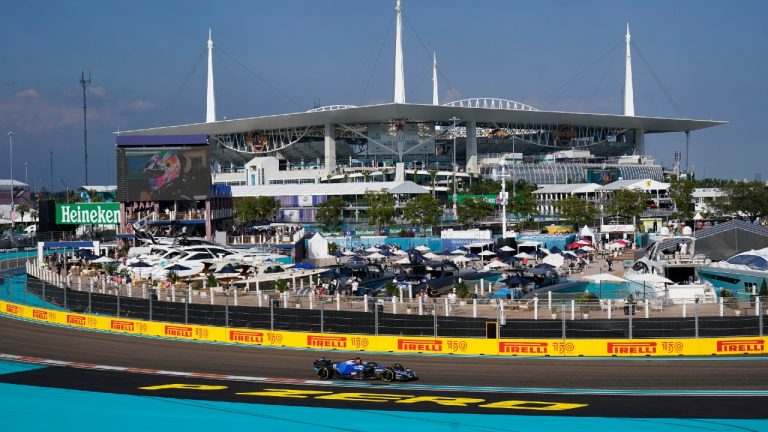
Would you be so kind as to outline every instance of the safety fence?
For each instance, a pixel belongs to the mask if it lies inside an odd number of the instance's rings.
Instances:
[[[494,300],[486,306],[495,310],[495,315],[487,317],[457,316],[450,309],[455,305],[432,301],[428,308],[420,301],[421,311],[411,308],[385,311],[384,304],[370,300],[361,311],[342,310],[339,296],[316,297],[282,294],[265,294],[261,306],[238,305],[244,297],[234,296],[227,291],[209,304],[192,302],[192,290],[177,291],[150,287],[95,286],[64,287],[30,277],[25,281],[6,281],[0,289],[0,297],[21,304],[45,306],[73,312],[142,320],[224,327],[327,333],[485,338],[549,338],[572,339],[605,338],[700,338],[724,336],[763,336],[765,332],[765,308],[759,298],[754,301],[754,314],[732,315],[701,315],[699,303],[692,303],[682,317],[646,317],[647,310],[639,310],[637,304],[626,304],[622,311],[608,318],[583,318],[584,311],[577,311],[572,302],[562,302],[544,310],[535,309],[533,317],[511,318],[504,300]],[[303,307],[303,301],[311,301],[310,308]]]

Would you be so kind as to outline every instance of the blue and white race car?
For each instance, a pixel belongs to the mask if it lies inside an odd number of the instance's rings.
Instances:
[[[323,358],[314,361],[314,371],[321,379],[328,380],[336,378],[345,379],[378,380],[380,379],[387,382],[398,381],[410,381],[418,379],[417,375],[413,370],[404,368],[401,364],[395,363],[390,367],[382,366],[375,362],[361,362],[359,358],[342,362],[333,362]]]

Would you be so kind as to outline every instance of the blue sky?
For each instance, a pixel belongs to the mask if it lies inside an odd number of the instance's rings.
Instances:
[[[53,152],[53,188],[64,189],[58,177],[71,186],[84,182],[80,71],[91,69],[92,82],[88,90],[89,174],[91,184],[114,183],[114,131],[203,121],[205,116],[205,49],[208,27],[213,27],[218,117],[234,118],[302,111],[319,104],[366,104],[392,101],[394,41],[394,0],[338,0],[228,1],[136,0],[128,2],[31,0],[5,3],[0,21],[0,179],[9,177],[7,130],[14,130],[14,178],[24,181],[24,162],[29,164],[29,184],[50,187],[49,146]],[[768,1],[457,1],[403,0],[406,101],[431,103],[431,51],[437,51],[442,102],[465,97],[499,97],[522,101],[541,109],[620,113],[623,80],[623,37],[627,20],[641,52],[633,51],[636,115],[725,120],[730,124],[692,133],[690,162],[699,177],[754,178],[757,173],[768,179],[765,166],[768,155],[762,130],[768,115],[768,20]],[[648,137],[648,151],[669,166],[675,150],[684,150],[684,134]]]

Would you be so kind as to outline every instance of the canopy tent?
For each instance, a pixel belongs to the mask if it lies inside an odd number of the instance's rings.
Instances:
[[[594,241],[594,237],[595,237],[594,233],[589,227],[585,225],[580,231],[580,237],[585,238],[589,238],[593,243]]]
[[[600,274],[585,276],[582,278],[590,281],[602,283],[609,282],[620,283],[627,282],[627,280],[623,278],[607,273],[602,273]]]
[[[740,220],[732,220],[703,229],[697,230],[694,235],[695,239],[695,254],[703,254],[715,261],[727,259],[735,255],[752,250],[762,249],[768,247],[768,228]]]
[[[472,261],[471,259],[466,257],[462,255],[461,255],[452,259],[453,262],[456,263],[462,263]]]
[[[530,255],[524,252],[520,252],[522,253],[519,253],[514,256],[515,258],[524,259],[535,259],[535,256]]]
[[[484,269],[493,269],[504,268],[508,267],[508,265],[502,262],[497,260],[494,260],[484,266]]]
[[[515,249],[507,245],[506,245],[502,247],[498,250],[505,252],[510,252],[515,250]]]
[[[329,252],[328,241],[319,233],[315,233],[307,242],[307,257],[310,259],[320,259],[329,257]]]
[[[552,265],[555,267],[559,267],[563,265],[564,261],[565,260],[563,256],[558,254],[553,254],[546,256],[542,261],[543,263]]]

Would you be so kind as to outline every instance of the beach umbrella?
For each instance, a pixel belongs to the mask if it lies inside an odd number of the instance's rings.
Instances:
[[[415,248],[416,249],[420,251],[421,252],[428,251],[431,249],[425,245],[420,245]]]
[[[402,250],[398,249],[399,250],[394,250],[392,253],[399,256],[407,255],[407,252],[406,252]]]
[[[509,246],[505,245],[499,249],[500,251],[509,252],[514,251],[515,249]]]
[[[128,265],[128,267],[135,268],[146,268],[153,267],[153,265],[143,261],[138,261]]]
[[[557,254],[562,252],[562,250],[556,246],[554,246],[548,250],[551,252],[549,253],[553,254]]]
[[[561,254],[567,259],[577,259],[578,257],[579,256],[575,253],[571,251],[566,251]]]
[[[434,259],[439,258],[439,256],[431,252],[429,252],[423,255],[425,259],[426,258],[431,260]]]
[[[590,252],[596,250],[593,247],[589,246],[582,246],[580,249],[584,251]]]
[[[468,252],[462,249],[457,249],[451,252],[450,253],[450,254],[457,255],[466,255]]]
[[[548,263],[544,263],[542,262],[533,267],[536,269],[540,269],[551,270],[556,268],[557,267],[553,265]]]
[[[410,264],[410,261],[408,257],[406,256],[398,260],[394,261],[394,264]]]
[[[359,256],[354,256],[349,259],[350,262],[364,262],[367,261],[363,258]]]
[[[583,245],[577,242],[574,242],[567,245],[566,246],[567,249],[577,249],[581,247]]]
[[[467,258],[472,259],[478,259],[481,257],[478,254],[470,253],[464,256]]]
[[[549,264],[555,267],[556,268],[562,266],[565,260],[563,256],[558,254],[552,254],[547,256],[542,260],[543,265],[544,264]]]
[[[478,255],[483,256],[493,256],[497,254],[493,252],[488,250],[484,250]]]
[[[341,253],[343,254],[341,255],[346,256],[355,256],[358,255],[354,252],[350,251],[345,251]]]
[[[367,249],[365,249],[365,252],[373,253],[380,252],[380,249],[376,247],[372,246]]]
[[[190,268],[179,264],[175,264],[171,266],[164,269],[168,271],[176,271],[174,272],[190,270]]]
[[[508,267],[508,265],[500,261],[496,260],[494,260],[483,267],[486,269],[491,269],[504,268]]]
[[[367,256],[366,258],[371,259],[379,259],[386,258],[386,256],[381,254],[377,252]]]
[[[521,252],[514,256],[515,258],[522,259],[534,259],[535,257],[528,254],[524,252]]]
[[[456,263],[462,263],[472,261],[471,259],[466,257],[466,256],[461,255],[452,259],[453,262]]]
[[[590,241],[583,239],[581,240],[577,240],[579,241],[575,242],[581,245],[590,245],[591,243]]]
[[[90,262],[100,264],[107,264],[116,262],[116,260],[106,256],[102,256]]]

